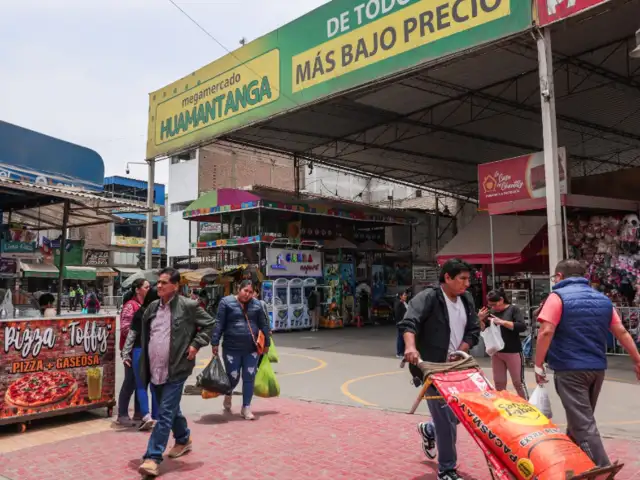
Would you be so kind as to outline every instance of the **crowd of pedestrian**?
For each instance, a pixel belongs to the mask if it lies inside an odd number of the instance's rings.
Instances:
[[[225,393],[223,405],[225,413],[232,414],[232,394],[242,378],[243,399],[240,414],[247,420],[255,419],[251,409],[256,374],[263,357],[269,352],[271,334],[266,306],[259,298],[253,282],[246,280],[241,283],[237,294],[224,297],[218,303],[217,321],[203,308],[201,295],[191,299],[180,294],[180,273],[171,267],[160,272],[155,288],[145,279],[136,280],[125,296],[121,319],[120,347],[125,371],[124,380],[119,394],[117,423],[124,427],[136,427],[141,431],[152,430],[139,472],[146,476],[157,476],[171,432],[176,442],[168,453],[168,458],[177,458],[191,451],[193,445],[189,428],[180,406],[186,380],[193,372],[197,353],[204,347],[211,345],[214,357],[219,355],[224,363],[230,384],[229,390]],[[129,404],[134,398],[134,417],[129,417]]]
[[[603,446],[594,415],[607,367],[606,348],[609,332],[627,350],[634,365],[636,376],[640,381],[640,355],[634,340],[624,327],[610,299],[590,286],[583,266],[578,260],[564,260],[557,265],[553,278],[553,290],[535,316],[540,323],[535,353],[535,375],[537,384],[547,383],[547,363],[554,373],[554,385],[566,412],[568,436],[600,467],[609,466],[611,462]],[[403,295],[395,308],[398,331],[398,354],[402,346],[404,359],[409,362],[412,376],[422,382],[422,372],[416,367],[420,360],[438,363],[450,362],[455,351],[469,352],[479,341],[479,333],[492,323],[499,326],[504,348],[492,356],[492,367],[496,391],[506,389],[508,372],[519,395],[524,399],[528,398],[524,375],[524,358],[519,334],[526,329],[522,312],[509,302],[502,290],[492,290],[486,297],[486,307],[476,310],[469,288],[472,267],[463,261],[455,259],[446,262],[441,269],[439,287],[426,289],[407,303]],[[462,480],[457,470],[458,458],[456,449],[458,420],[443,400],[438,400],[438,392],[432,387],[427,393],[431,421],[418,424],[424,453],[432,460],[438,450],[438,480]]]

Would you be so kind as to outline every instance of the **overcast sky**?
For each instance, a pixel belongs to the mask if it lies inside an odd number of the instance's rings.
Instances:
[[[104,158],[105,175],[125,175],[126,162],[144,161],[147,125],[148,93],[162,87],[227,53],[202,32],[167,0],[0,0],[0,119],[94,149]],[[237,48],[242,37],[252,40],[310,11],[329,0],[184,0],[177,3],[229,49]],[[132,164],[130,177],[146,179],[146,166]],[[168,168],[165,162],[158,167],[156,181],[167,183]]]

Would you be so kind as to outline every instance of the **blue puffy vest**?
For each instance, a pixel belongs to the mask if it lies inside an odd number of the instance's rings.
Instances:
[[[605,370],[607,366],[606,352],[608,335],[612,318],[613,308],[612,302],[604,295],[591,288],[585,278],[572,277],[564,280],[554,286],[553,293],[559,295],[563,304],[562,316],[553,338],[547,359],[550,367],[555,371],[598,370]]]

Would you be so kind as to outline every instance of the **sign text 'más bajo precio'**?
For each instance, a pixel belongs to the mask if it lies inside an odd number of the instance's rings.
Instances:
[[[511,14],[509,0],[423,0],[335,38],[293,57],[292,62],[292,91],[296,92],[310,87],[389,58]]]

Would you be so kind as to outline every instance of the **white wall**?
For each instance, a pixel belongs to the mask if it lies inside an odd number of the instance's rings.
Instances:
[[[184,220],[182,216],[184,206],[174,212],[174,204],[192,202],[198,198],[198,175],[199,165],[198,152],[194,159],[177,163],[170,161],[169,170],[169,176],[167,212],[168,222],[167,255],[170,261],[171,257],[188,255],[189,239],[189,225],[191,225],[193,242],[197,240],[197,224]]]

